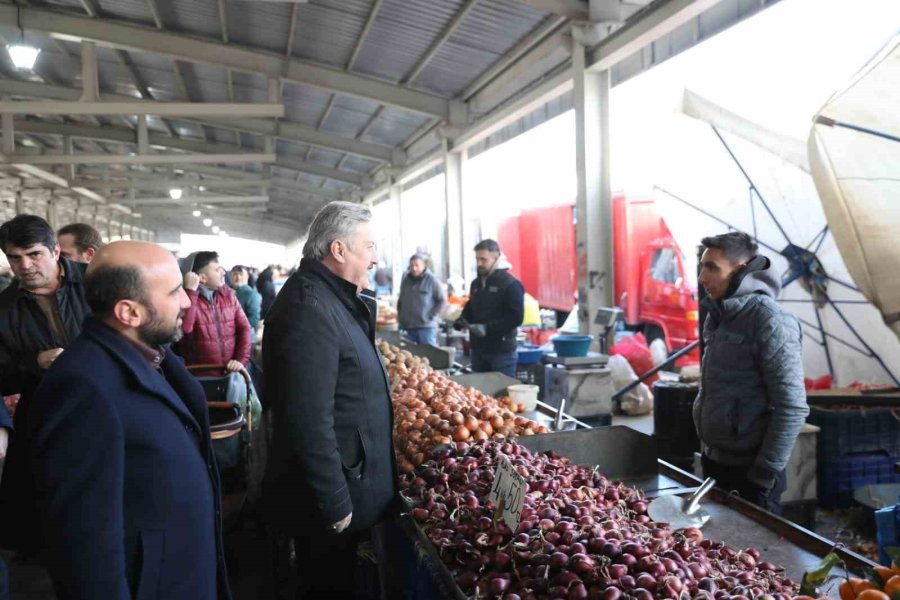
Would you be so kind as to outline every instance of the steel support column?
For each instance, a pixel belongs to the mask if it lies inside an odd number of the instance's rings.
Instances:
[[[18,215],[26,213],[25,203],[21,189],[20,189],[15,192],[15,214]]]
[[[464,263],[465,261],[463,235],[463,170],[465,158],[465,152],[454,152],[449,150],[449,143],[445,141],[444,165],[445,177],[445,223],[443,275],[447,281],[452,277],[460,277],[465,279]]]
[[[604,306],[615,306],[612,260],[612,210],[610,180],[609,141],[609,102],[610,78],[609,71],[587,72],[587,49],[576,42],[573,49],[574,100],[576,116],[576,168],[577,172],[576,241],[579,313],[581,333],[595,335],[599,330],[593,322],[597,309]]]
[[[399,294],[402,277],[405,271],[405,265],[402,247],[403,233],[402,206],[401,207],[402,186],[396,183],[390,186],[389,195],[392,211],[394,215],[395,230],[392,236],[391,260],[392,270],[392,294]]]

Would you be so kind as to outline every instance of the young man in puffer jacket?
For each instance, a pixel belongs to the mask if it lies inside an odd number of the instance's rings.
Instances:
[[[783,311],[776,299],[782,285],[768,258],[757,254],[758,247],[746,233],[733,232],[702,239],[704,248],[699,281],[709,295],[702,303],[708,312],[703,329],[705,348],[701,368],[701,387],[693,408],[694,421],[702,446],[703,475],[715,478],[720,489],[738,491],[742,497],[776,514],[780,513],[780,497],[785,488],[784,471],[795,442],[809,412],[805,393],[801,342],[802,334],[797,318]]]

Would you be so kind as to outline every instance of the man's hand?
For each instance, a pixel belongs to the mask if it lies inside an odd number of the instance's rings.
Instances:
[[[9,436],[9,431],[4,428],[0,428],[0,461],[4,460],[7,452]],[[1,406],[0,410],[2,410]]]
[[[189,270],[184,276],[184,288],[187,290],[195,291],[199,288],[200,282],[199,275]]]
[[[468,323],[464,317],[459,317],[453,324],[453,329],[460,331],[469,327]]]
[[[331,525],[331,529],[333,533],[338,534],[342,533],[350,525],[352,518],[352,512],[340,521],[336,523]]]
[[[63,348],[54,348],[54,349],[42,351],[37,356],[37,362],[39,367],[44,370],[48,369],[58,356],[63,352]]]
[[[470,336],[477,338],[482,338],[486,336],[486,324],[470,324],[469,326]]]
[[[231,372],[236,372],[240,371],[244,368],[243,364],[239,361],[235,360],[230,360],[226,365],[226,371]]]

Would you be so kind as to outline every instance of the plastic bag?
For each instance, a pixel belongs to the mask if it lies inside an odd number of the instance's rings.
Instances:
[[[650,388],[642,383],[622,397],[620,401],[620,408],[626,414],[634,416],[643,415],[652,412],[653,404],[653,397]],[[614,355],[609,357],[609,366],[613,383],[616,390],[622,389],[638,378],[627,359],[620,355]]]
[[[626,358],[638,377],[655,367],[652,353],[642,333],[637,333],[636,335],[625,337],[619,340],[610,350],[610,355],[620,355]],[[659,377],[654,375],[644,382],[649,386],[653,384]]]

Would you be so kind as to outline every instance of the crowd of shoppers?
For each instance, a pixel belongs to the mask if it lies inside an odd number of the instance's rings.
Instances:
[[[272,415],[258,511],[274,535],[290,540],[299,576],[297,598],[354,598],[379,596],[379,591],[360,591],[358,578],[348,572],[362,543],[374,548],[383,586],[389,585],[388,524],[396,509],[398,482],[392,439],[391,387],[375,342],[377,305],[367,274],[378,264],[370,211],[359,203],[331,202],[312,221],[300,264],[276,295],[275,279],[281,268],[222,267],[215,251],[198,252],[179,262],[165,248],[148,242],[122,241],[106,244],[89,225],[71,224],[56,232],[40,217],[22,214],[0,225],[0,245],[13,277],[0,293],[0,394],[20,396],[14,418],[0,406],[0,545],[48,568],[58,599],[119,599],[215,600],[231,598],[224,548],[221,475],[202,376],[247,370],[258,324],[267,324],[262,346],[265,405]],[[805,417],[799,325],[775,303],[780,279],[748,235],[733,233],[703,239],[700,281],[708,293],[703,385],[693,413],[703,448],[702,469],[745,497],[776,513],[788,456]],[[523,318],[523,284],[512,274],[497,242],[487,238],[474,247],[477,270],[468,301],[454,325],[469,332],[473,369],[515,373],[517,329]],[[399,287],[398,316],[402,334],[415,343],[434,345],[447,293],[423,253],[413,255]],[[0,600],[8,598],[5,567],[0,560]]]

